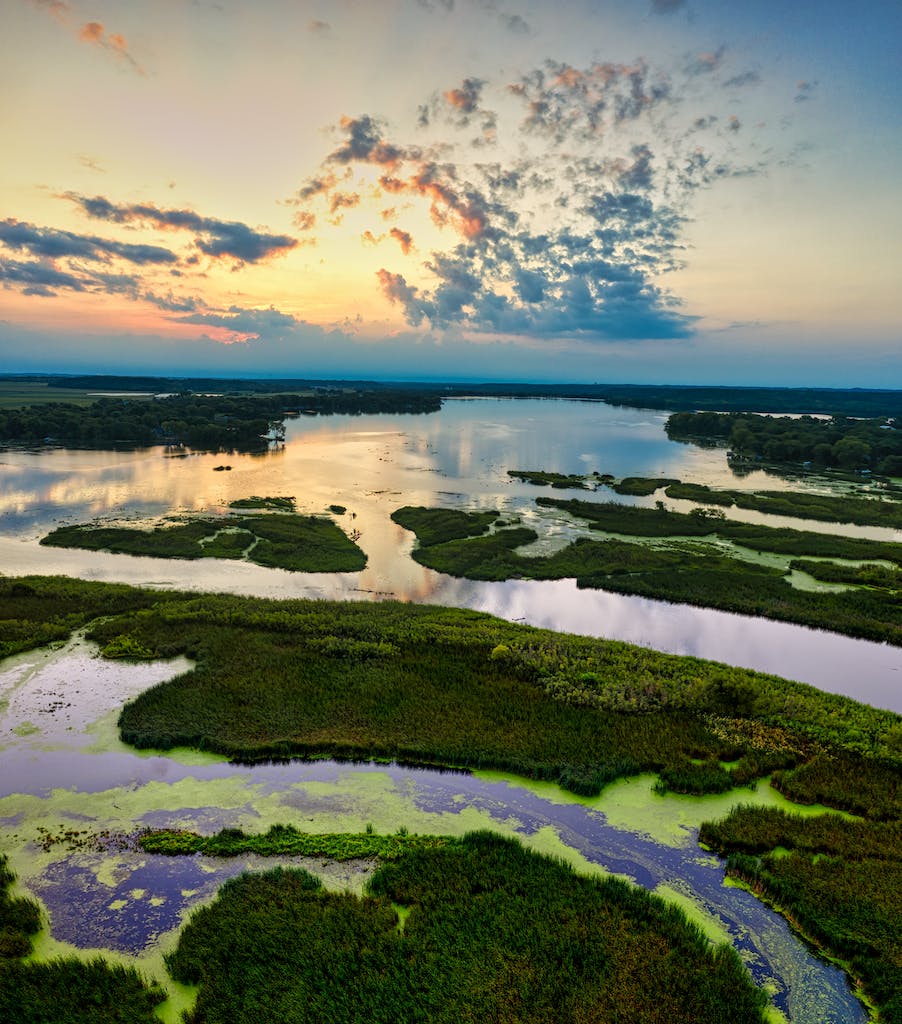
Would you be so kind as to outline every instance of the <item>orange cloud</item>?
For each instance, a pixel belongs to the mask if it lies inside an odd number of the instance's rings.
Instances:
[[[407,232],[393,226],[389,233],[391,237],[398,241],[402,251],[405,255],[409,254],[413,244],[412,236]]]
[[[118,58],[126,62],[139,74],[144,75],[145,71],[134,58],[130,52],[125,37],[119,33],[107,34],[103,24],[99,22],[93,21],[84,24],[78,33],[79,40],[108,50]]]

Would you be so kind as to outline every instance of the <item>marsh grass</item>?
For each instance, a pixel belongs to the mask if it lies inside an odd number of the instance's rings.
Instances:
[[[734,809],[724,821],[702,824],[699,840],[727,857],[727,874],[746,883],[758,895],[775,905],[805,934],[833,956],[842,959],[880,1008],[879,1021],[898,1024],[902,1019],[902,825],[898,819],[892,822],[850,821],[832,814],[804,818],[771,808],[745,806]]]
[[[294,1024],[399,1022],[410,1024],[459,1024],[462,1020],[519,1022],[639,1020],[652,1024],[760,1024],[765,1001],[732,948],[712,948],[698,929],[677,909],[615,878],[580,877],[563,863],[528,852],[516,841],[478,832],[436,849],[411,850],[376,873],[364,898],[325,892],[309,873],[284,869],[236,878],[224,885],[215,903],[194,913],[166,964],[178,981],[201,986],[190,1024],[227,1020],[235,1024],[291,1020]],[[406,910],[403,930],[393,904]]]

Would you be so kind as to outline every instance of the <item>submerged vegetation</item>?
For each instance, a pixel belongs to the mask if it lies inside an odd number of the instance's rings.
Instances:
[[[357,572],[365,567],[366,555],[330,518],[282,513],[271,514],[222,518],[190,518],[183,522],[146,529],[81,524],[59,527],[40,540],[42,545],[106,551],[155,557],[189,559],[208,558],[245,559],[260,565],[305,572]],[[252,498],[243,500],[245,504],[232,503],[232,507],[251,508],[283,508],[290,498]]]
[[[42,616],[61,630],[87,625],[89,636],[103,645],[116,642],[155,657],[186,653],[196,661],[196,669],[147,691],[125,706],[119,721],[123,739],[139,747],[166,749],[186,744],[243,759],[329,755],[348,758],[390,757],[421,764],[502,769],[557,782],[578,793],[592,794],[617,777],[648,770],[659,773],[663,787],[685,792],[717,792],[773,772],[773,784],[791,798],[860,814],[845,840],[834,826],[818,838],[783,829],[774,845],[797,845],[816,870],[817,900],[841,907],[868,877],[847,850],[855,845],[863,857],[889,864],[897,858],[902,807],[902,717],[775,677],[609,641],[567,636],[505,622],[474,612],[417,605],[261,600],[231,596],[164,593],[70,580],[27,578],[0,581],[0,615],[21,639],[42,636]],[[460,854],[454,846],[414,850],[429,838],[365,835],[362,849],[405,847],[398,864],[414,866],[401,889],[374,882],[373,894],[414,908],[400,933],[391,907],[368,901],[331,904],[318,963],[340,955],[330,928],[339,921],[348,942],[342,966],[315,974],[330,993],[326,980],[358,970],[358,949],[376,949],[374,934],[418,936],[427,925],[417,902],[434,868],[441,896],[455,907],[439,950],[444,956],[460,942],[493,942],[492,919],[468,916],[502,906],[506,898],[491,887],[496,872],[520,893],[530,889],[509,867],[524,855],[499,845],[500,872],[487,840]],[[241,991],[266,1000],[285,990],[283,969],[301,978],[303,953],[285,947],[282,927],[300,927],[283,889],[268,888],[245,904],[186,936],[171,964],[177,978],[201,982],[196,1021],[212,1020]],[[147,850],[297,852],[309,839],[283,826],[257,838],[230,831],[208,839],[176,833],[152,833],[143,839]],[[877,1004],[892,1007],[894,969],[890,940],[899,938],[893,902],[877,896],[873,935],[865,913],[857,923],[870,951],[870,968],[859,973]],[[638,910],[600,929],[623,938],[626,964],[648,964],[651,922],[669,914],[625,886],[621,898]],[[498,957],[487,947],[461,954],[465,972],[485,962],[498,969],[498,993],[532,993],[515,982],[537,954],[559,955],[543,945]],[[682,954],[663,973],[671,994],[660,998],[669,1020],[692,1006],[693,1020],[707,1019],[695,1003]],[[237,968],[227,976],[217,967],[226,933],[251,937],[237,961],[248,966],[262,947],[273,952],[274,974]],[[513,931],[538,939],[537,922],[550,921],[564,936],[585,926],[568,911],[526,901],[529,926],[518,918]],[[317,856],[361,855],[349,837],[331,837]],[[826,949],[848,958],[832,924],[813,935]],[[441,1005],[448,999],[445,980],[417,968],[403,978],[434,979]],[[358,908],[381,924],[357,944]],[[542,893],[567,893],[572,883],[545,879]],[[614,913],[621,891],[607,890],[603,915]],[[564,983],[574,972],[526,970]],[[534,1019],[520,1012],[528,1002],[510,1008],[513,1020]],[[738,984],[732,954],[722,968]],[[733,1006],[718,1020],[738,1021]],[[837,864],[828,872],[821,849]],[[496,991],[488,977],[478,992]]]
[[[697,605],[788,621],[874,640],[902,645],[902,596],[860,587],[843,593],[815,592],[796,589],[784,578],[788,570],[735,557],[715,542],[718,538],[755,551],[777,554],[882,559],[902,564],[902,544],[832,536],[784,528],[763,527],[728,520],[699,510],[689,514],[608,503],[539,498],[538,505],[558,509],[588,521],[592,528],[622,535],[677,540],[676,544],[646,544],[615,538],[600,540],[579,538],[561,550],[545,556],[523,555],[517,549],[538,539],[537,532],[523,526],[489,531],[491,523],[462,512],[458,516],[470,516],[467,539],[443,539],[448,533],[431,525],[431,515],[440,523],[450,514],[447,510],[418,509],[415,519],[400,509],[395,519],[429,538],[413,551],[413,558],[429,568],[452,575],[484,580],[575,578],[579,586]]]
[[[201,986],[189,1024],[228,1020],[234,1024],[256,1024],[264,1020],[317,1024],[322,1021],[454,1024],[463,1021],[627,1020],[658,1024],[759,1024],[766,998],[754,988],[739,957],[728,947],[713,948],[681,911],[615,878],[580,877],[562,863],[527,851],[516,841],[478,832],[436,849],[413,849],[372,876],[366,898],[324,892],[318,880],[304,871],[277,869],[228,881],[214,903],[193,914],[167,964],[176,980]],[[396,906],[407,910],[402,928]]]
[[[9,897],[9,889],[14,880],[5,856],[0,853],[0,1021],[20,1024],[156,1024],[155,1008],[165,998],[161,988],[149,986],[134,969],[109,964],[98,958],[87,962],[75,959],[58,959],[48,963],[26,963],[23,959],[31,952],[33,936],[41,929],[41,913],[38,904],[30,899]]]

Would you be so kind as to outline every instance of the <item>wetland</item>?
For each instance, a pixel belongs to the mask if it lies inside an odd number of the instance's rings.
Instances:
[[[486,879],[493,857],[513,858],[523,879],[553,869],[485,836],[486,830],[567,862],[580,880],[613,873],[664,896],[703,931],[632,898],[624,936],[651,914],[660,942],[707,957],[725,940],[740,959],[717,954],[726,979],[741,959],[770,1003],[762,1010],[751,996],[745,1020],[864,1021],[868,1014],[839,971],[813,956],[781,919],[745,888],[724,886],[725,872],[783,910],[819,946],[830,951],[891,1021],[899,986],[893,959],[902,730],[898,710],[900,658],[893,647],[794,625],[578,586],[579,570],[558,579],[464,580],[418,563],[419,551],[522,531],[519,558],[536,565],[617,533],[540,497],[535,484],[510,475],[511,466],[540,466],[555,478],[564,506],[613,481],[622,519],[648,511],[681,479],[721,492],[846,493],[816,478],[784,479],[756,470],[737,479],[722,450],[677,444],[664,434],[665,415],[576,401],[448,401],[436,415],[303,417],[286,423],[285,445],[229,457],[232,473],[215,473],[221,455],[153,449],[112,452],[9,448],[0,453],[5,589],[2,637],[0,846],[17,878],[11,898],[36,897],[43,912],[33,962],[61,953],[141,970],[159,988],[156,1015],[170,1021],[230,997],[177,960],[188,912],[212,901],[225,880],[280,864],[306,910],[349,890],[356,898],[338,911],[380,943],[381,971],[397,953],[397,937],[468,921],[474,899],[421,912],[399,879],[392,890],[372,851],[405,848],[412,836],[485,846]],[[736,563],[736,546],[761,577],[804,579],[812,594],[895,593],[897,530],[882,524],[820,522],[735,504],[728,516],[757,537],[779,529],[814,537],[802,549],[758,547],[718,534],[719,558]],[[84,538],[104,528],[142,536],[203,521],[213,540],[281,518],[327,521],[366,557],[365,567],[254,564],[247,551],[188,561],[39,544],[53,530]],[[517,992],[541,1014],[543,994],[529,980],[522,949],[498,946],[495,972],[469,1000]],[[150,852],[151,836],[223,836],[231,851]],[[806,815],[792,832],[769,820],[748,848],[744,804]],[[853,814],[862,837],[854,851],[830,838],[829,819]],[[351,859],[290,845],[291,835],[334,836]],[[664,514],[686,518],[713,503],[669,496]],[[420,548],[395,514],[419,508]],[[727,823],[705,839],[726,861],[698,847],[698,829],[715,820]],[[806,681],[846,698],[744,670],[747,666]],[[490,611],[555,630],[539,632],[473,612]],[[693,1019],[733,1019],[683,1000]],[[655,649],[731,661],[733,667],[659,654]],[[459,963],[486,960],[487,951],[461,946]],[[610,973],[629,972],[627,959],[610,949]],[[190,956],[215,956],[210,930]],[[881,495],[863,479],[855,497],[872,502]],[[593,1006],[578,985],[568,990],[574,1006]],[[487,900],[502,913],[505,895],[486,886]],[[804,891],[806,906],[788,906],[788,890]],[[416,841],[409,856],[439,856]],[[425,976],[434,970],[410,947]]]

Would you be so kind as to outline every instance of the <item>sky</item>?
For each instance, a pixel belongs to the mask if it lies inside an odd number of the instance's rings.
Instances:
[[[336,0],[0,0],[0,372],[70,372],[423,379],[902,387],[902,5],[896,0],[746,0]]]

